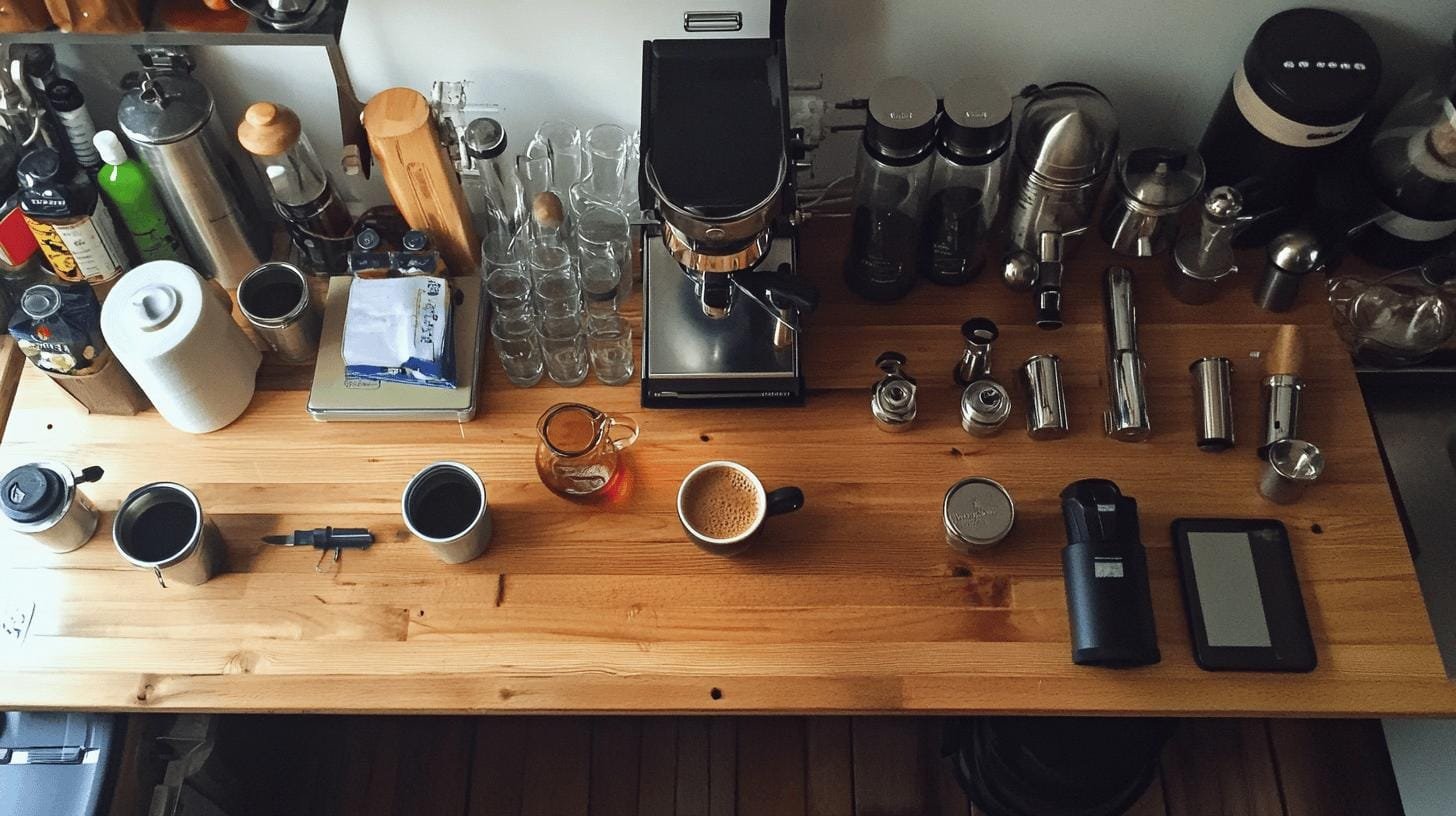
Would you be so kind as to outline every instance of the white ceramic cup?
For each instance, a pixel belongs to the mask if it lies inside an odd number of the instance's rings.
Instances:
[[[677,495],[677,513],[680,523],[690,539],[706,552],[722,556],[735,556],[748,549],[768,517],[797,510],[803,506],[804,496],[798,487],[784,487],[768,492],[758,477],[744,465],[735,462],[719,460],[705,463],[695,468],[684,478]],[[696,528],[690,519],[692,515],[685,505],[691,486],[706,474],[724,469],[735,471],[743,475],[752,487],[756,497],[756,509],[751,523],[746,525],[743,530],[730,537],[722,538],[712,536]]]

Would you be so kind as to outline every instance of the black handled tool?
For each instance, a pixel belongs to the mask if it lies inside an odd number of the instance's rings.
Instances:
[[[375,541],[372,533],[366,528],[342,528],[324,527],[311,530],[296,530],[292,534],[264,536],[262,540],[267,544],[288,547],[309,546],[322,552],[318,563],[315,567],[316,571],[321,571],[321,565],[329,550],[334,551],[333,561],[337,562],[341,559],[342,549],[366,549]]]

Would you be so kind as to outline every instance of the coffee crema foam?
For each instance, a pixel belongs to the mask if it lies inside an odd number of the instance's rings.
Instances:
[[[685,488],[682,503],[684,516],[689,525],[701,535],[713,539],[732,539],[751,531],[758,520],[761,510],[758,492],[751,478],[735,468],[721,467],[699,473]]]

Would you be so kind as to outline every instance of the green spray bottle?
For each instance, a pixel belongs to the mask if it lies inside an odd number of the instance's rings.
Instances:
[[[116,134],[105,129],[94,136],[94,145],[104,164],[98,172],[97,183],[112,203],[130,235],[143,262],[158,260],[187,261],[185,253],[173,231],[145,167],[138,161],[130,159]]]

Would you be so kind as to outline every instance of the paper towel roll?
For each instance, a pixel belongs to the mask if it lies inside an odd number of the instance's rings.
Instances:
[[[142,264],[123,275],[102,304],[101,328],[108,345],[165,419],[177,429],[192,433],[206,433],[226,426],[243,413],[252,398],[261,355],[195,269],[176,261],[162,260]]]

